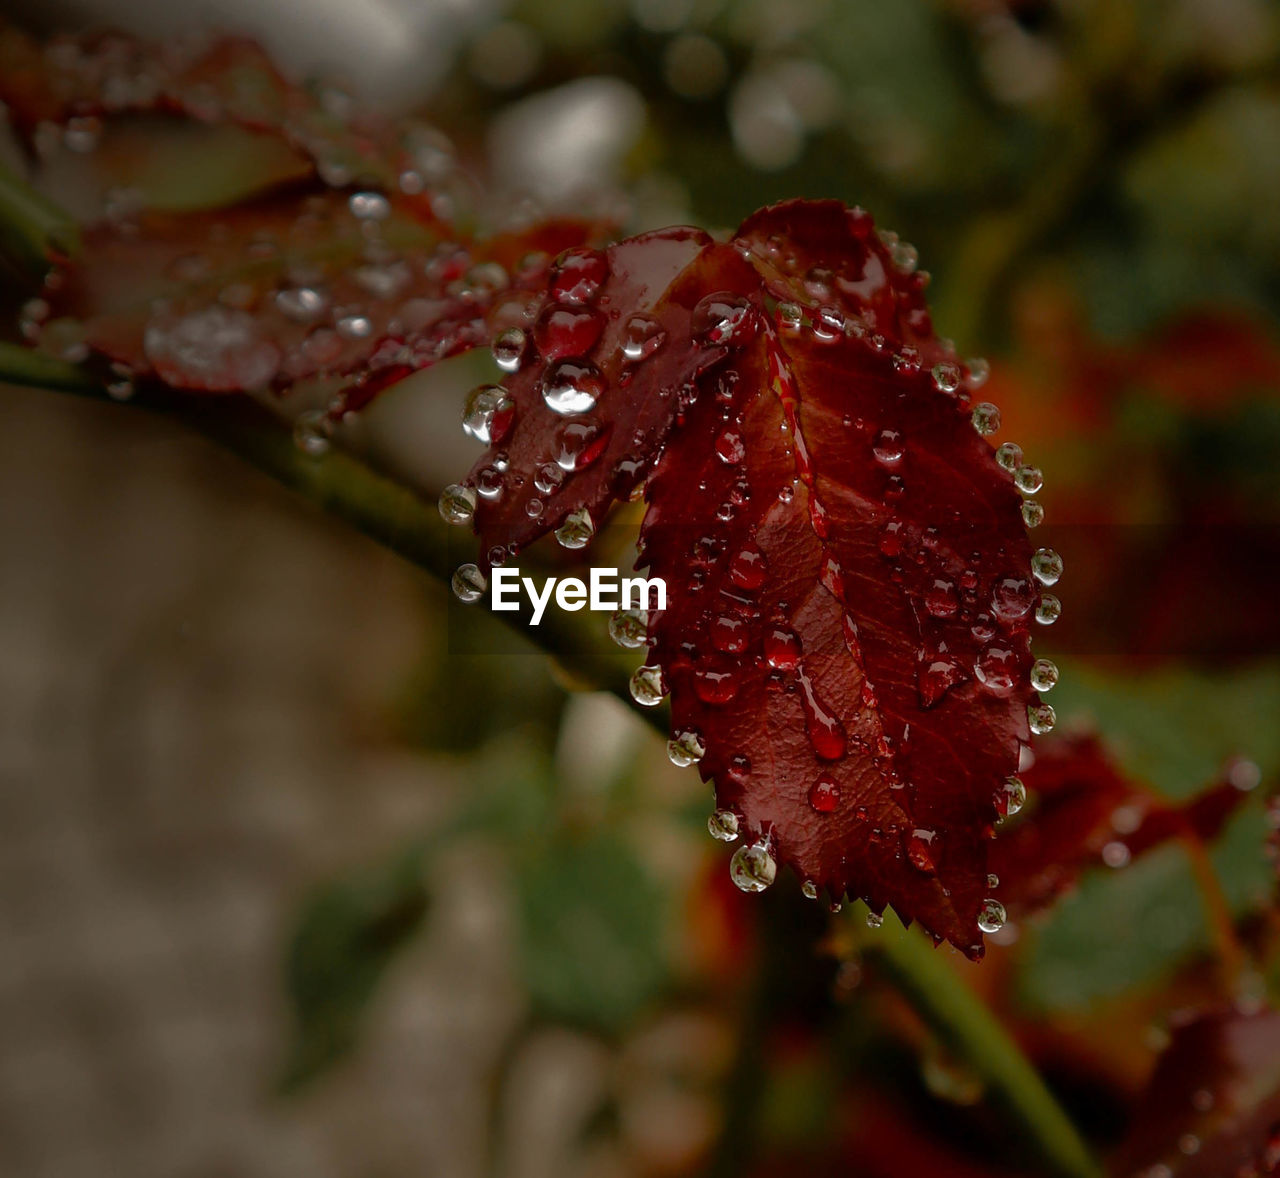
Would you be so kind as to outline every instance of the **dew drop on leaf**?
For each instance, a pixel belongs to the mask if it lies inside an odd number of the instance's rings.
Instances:
[[[595,298],[609,274],[609,265],[605,254],[598,250],[587,248],[573,248],[562,253],[557,260],[550,280],[549,291],[552,297],[559,302],[575,305],[585,305]]]
[[[694,308],[691,324],[693,332],[711,344],[738,345],[746,343],[754,336],[758,326],[758,316],[753,305],[748,299],[730,292],[720,292],[704,296]]]
[[[808,802],[811,808],[817,813],[826,814],[832,813],[838,808],[840,801],[840,788],[834,778],[824,773],[813,784],[808,793]]]
[[[644,646],[646,642],[648,622],[648,611],[634,607],[616,610],[610,617],[608,628],[611,639],[619,646],[632,649]]]
[[[597,460],[604,451],[608,443],[611,431],[608,427],[586,422],[569,422],[562,425],[557,432],[555,441],[556,447],[554,458],[557,467],[564,472],[572,472],[589,466]]]
[[[595,529],[589,511],[584,507],[572,512],[555,532],[556,541],[564,548],[574,550],[584,548],[593,537]]]
[[[893,470],[901,463],[905,453],[905,446],[901,433],[891,429],[884,429],[878,434],[873,444],[872,452],[878,463]]]
[[[473,489],[459,484],[451,484],[444,489],[439,498],[438,508],[441,515],[449,524],[460,525],[469,524],[474,516],[477,495]]]
[[[775,669],[787,671],[793,670],[799,664],[802,652],[799,638],[794,631],[786,627],[774,626],[766,629],[763,640],[763,648],[766,660]]]
[[[1050,660],[1041,658],[1035,661],[1030,671],[1030,683],[1034,690],[1042,693],[1050,691],[1057,684],[1059,677],[1059,670],[1055,663]]]
[[[604,317],[589,308],[559,306],[553,304],[544,309],[534,327],[534,343],[545,360],[551,362],[567,358],[586,356],[599,340],[604,328]]]
[[[766,574],[766,562],[762,552],[755,548],[749,547],[740,550],[732,559],[729,566],[729,578],[737,587],[747,590],[757,590],[764,582]]]
[[[961,373],[958,365],[948,360],[935,364],[932,370],[932,375],[935,386],[938,390],[947,393],[954,393],[959,389],[961,378]]]
[[[999,817],[1003,818],[1015,816],[1025,804],[1027,795],[1026,788],[1020,777],[1010,775],[997,790],[993,798],[993,803]]]
[[[971,418],[974,429],[982,436],[989,436],[998,432],[1001,424],[1001,419],[998,407],[989,402],[979,402],[972,410]]]
[[[1011,442],[1004,442],[995,451],[996,461],[1003,469],[1012,473],[1022,465],[1023,459],[1023,451],[1017,443]]]
[[[937,848],[938,836],[936,831],[922,828],[914,828],[907,840],[907,859],[915,869],[925,874],[932,875],[937,872]]]
[[[729,842],[736,840],[739,835],[740,825],[738,816],[734,811],[722,808],[715,811],[709,816],[707,824],[708,830],[712,837],[720,841]]]
[[[1035,614],[1035,620],[1041,625],[1051,625],[1061,616],[1061,601],[1054,594],[1042,594],[1038,603]]]
[[[295,444],[302,453],[311,458],[321,458],[328,454],[331,448],[330,430],[331,426],[328,416],[323,409],[310,409],[302,412],[295,419],[293,427],[293,436]]]
[[[497,365],[504,373],[513,373],[519,370],[524,356],[527,343],[526,333],[519,327],[511,327],[499,333],[495,338],[492,345],[492,354]]]
[[[514,418],[514,402],[501,385],[482,385],[472,390],[466,401],[462,423],[464,433],[486,445],[500,442],[508,431]]]
[[[978,917],[978,926],[985,933],[991,934],[999,932],[1003,927],[1007,918],[1003,903],[993,898],[988,898],[983,900]]]
[[[705,755],[705,744],[699,732],[691,728],[679,730],[667,745],[668,757],[672,764],[678,767],[686,767],[696,763]]]
[[[570,415],[588,412],[594,408],[605,387],[604,379],[594,365],[584,361],[563,360],[549,368],[543,378],[542,393],[545,404],[557,414]]]
[[[654,355],[661,347],[665,339],[665,334],[658,321],[646,315],[634,315],[628,321],[624,329],[621,346],[623,356],[628,361],[635,363],[645,360]]]
[[[660,704],[667,694],[665,679],[661,667],[657,665],[643,665],[634,672],[631,678],[629,687],[632,698],[641,706],[654,707]]]
[[[1029,529],[1038,527],[1044,522],[1045,512],[1043,507],[1037,500],[1027,499],[1022,506],[1022,516],[1025,524]]]
[[[1028,706],[1028,723],[1033,734],[1040,735],[1047,734],[1054,728],[1056,721],[1056,714],[1054,708],[1046,702]]]
[[[456,597],[465,604],[472,604],[480,599],[487,585],[486,579],[475,564],[467,563],[459,567],[453,575],[451,582],[452,589]]]
[[[766,842],[759,842],[748,846],[742,846],[736,850],[730,861],[730,875],[733,882],[741,891],[748,893],[762,892],[772,885],[776,877],[777,865]]]
[[[1041,583],[1047,586],[1051,586],[1057,583],[1063,571],[1063,560],[1053,549],[1041,548],[1036,551],[1032,558],[1032,571],[1036,579]]]
[[[1019,491],[1025,495],[1034,495],[1043,488],[1043,475],[1039,468],[1028,465],[1024,465],[1017,468],[1014,474],[1014,482]]]

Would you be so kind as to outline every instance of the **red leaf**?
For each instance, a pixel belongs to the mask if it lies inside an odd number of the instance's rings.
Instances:
[[[1169,1048],[1161,1055],[1147,1089],[1135,1111],[1130,1131],[1111,1168],[1117,1177],[1140,1173],[1162,1173],[1174,1178],[1218,1178],[1235,1175],[1259,1176],[1280,1173],[1280,1012],[1227,1010],[1195,1017],[1174,1028]]]
[[[1122,772],[1095,736],[1083,736],[1055,741],[1037,750],[1036,763],[1021,775],[1033,801],[1024,817],[994,841],[990,864],[1001,880],[1001,894],[1010,916],[1024,916],[1047,906],[1074,885],[1082,871],[1094,864],[1122,865],[1171,838],[1190,837],[1207,843],[1215,837],[1247,793],[1227,780],[1214,784],[1182,804],[1168,802]]]
[[[986,898],[986,839],[996,815],[994,799],[1028,736],[1028,629],[1037,594],[1017,492],[972,424],[961,368],[932,332],[911,255],[874,235],[870,218],[833,202],[795,202],[756,214],[728,246],[686,229],[631,239],[598,256],[573,255],[554,274],[500,420],[504,430],[466,480],[479,494],[474,515],[486,563],[499,561],[582,510],[592,523],[649,472],[642,562],[668,582],[668,608],[650,621],[650,640],[671,689],[673,726],[704,777],[716,779],[718,804],[735,812],[740,829],[817,888],[866,898],[878,912],[886,903],[977,957],[982,952],[978,916]],[[661,339],[651,358],[627,356],[626,338],[636,311],[653,324],[645,340]],[[591,527],[564,538],[577,547]]]

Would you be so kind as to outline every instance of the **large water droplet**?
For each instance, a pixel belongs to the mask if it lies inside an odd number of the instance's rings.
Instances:
[[[993,646],[987,648],[975,663],[974,670],[975,678],[990,692],[999,696],[1007,696],[1013,689],[1016,683],[1016,656],[1012,650]]]
[[[1036,551],[1032,558],[1032,572],[1036,579],[1046,586],[1051,586],[1057,583],[1063,571],[1063,560],[1053,549],[1041,548]]]
[[[882,465],[893,470],[899,465],[905,454],[905,444],[900,432],[892,429],[883,429],[877,436],[873,444],[872,453],[876,460]]]
[[[667,694],[665,678],[659,664],[639,666],[630,679],[630,692],[634,700],[643,707],[654,707],[660,704]]]
[[[1039,468],[1028,465],[1023,465],[1014,470],[1014,484],[1022,494],[1027,495],[1037,494],[1043,487],[1043,475]]]
[[[971,415],[971,420],[974,428],[981,436],[989,436],[998,432],[1001,424],[1001,419],[998,407],[989,402],[981,402],[974,406]]]
[[[470,523],[473,517],[477,500],[476,494],[471,488],[458,484],[451,484],[444,489],[439,498],[438,508],[441,515],[449,524],[462,525]]]
[[[735,430],[726,430],[716,439],[715,450],[718,458],[727,465],[736,465],[742,461],[746,453],[746,446],[741,434]]]
[[[762,892],[772,885],[776,877],[777,866],[767,843],[759,842],[752,845],[738,848],[730,860],[730,874],[733,882],[742,892],[753,893]]]
[[[1050,660],[1042,658],[1035,661],[1030,671],[1030,683],[1034,690],[1043,693],[1050,691],[1057,684],[1059,677],[1059,672],[1055,663]]]
[[[983,900],[979,910],[977,923],[982,932],[990,934],[999,932],[1004,925],[1007,918],[1005,910],[1001,902],[993,898],[988,898]]]
[[[451,583],[454,594],[463,603],[470,604],[479,600],[488,585],[486,579],[475,564],[467,563],[459,567],[453,575]]]
[[[705,754],[706,748],[700,733],[696,729],[687,728],[678,731],[672,739],[668,741],[667,748],[668,757],[672,764],[678,767],[687,767],[700,761]]]
[[[611,639],[617,644],[625,648],[638,648],[646,644],[649,617],[648,611],[634,607],[615,611],[610,617],[608,628]]]
[[[729,702],[737,695],[738,681],[734,672],[730,669],[698,668],[693,675],[694,691],[705,704],[722,705]]]
[[[1061,601],[1053,594],[1042,594],[1036,608],[1035,619],[1040,625],[1051,625],[1061,616]]]
[[[927,612],[932,616],[942,619],[954,616],[958,609],[959,600],[954,583],[936,578],[924,594],[924,602]]]
[[[466,401],[462,423],[464,433],[487,445],[500,442],[508,431],[514,418],[515,404],[501,385],[482,385],[472,390]]]
[[[740,823],[738,815],[734,811],[727,809],[717,809],[708,818],[708,830],[712,837],[722,842],[732,842],[738,838],[740,830]]]
[[[737,587],[751,591],[757,589],[763,584],[766,573],[766,561],[762,552],[754,548],[744,548],[733,557],[729,566],[729,578]]]
[[[540,466],[535,473],[534,482],[536,489],[543,494],[550,494],[560,487],[564,480],[564,470],[556,463],[547,463]]]
[[[495,362],[501,370],[507,373],[514,373],[519,369],[524,356],[527,343],[526,333],[518,327],[511,327],[499,333],[495,338],[492,345],[492,352]]]
[[[1015,622],[1025,617],[1031,610],[1035,601],[1035,588],[1032,581],[1025,577],[1005,577],[997,581],[993,589],[992,600],[992,609],[998,618],[1007,622]]]
[[[549,292],[556,301],[569,304],[583,305],[593,300],[610,272],[606,255],[600,251],[583,247],[567,250],[558,257],[549,284]]]
[[[665,334],[658,321],[646,315],[634,315],[628,321],[624,329],[621,345],[622,353],[626,360],[635,363],[648,359],[660,349],[665,339]]]
[[[589,412],[605,390],[605,381],[599,371],[589,363],[570,360],[564,360],[548,369],[543,379],[542,392],[544,401],[554,412],[565,415]]]
[[[845,755],[847,744],[846,732],[839,718],[829,710],[818,696],[810,678],[804,671],[800,669],[799,676],[802,702],[808,738],[815,755],[824,760],[837,761]]]
[[[767,663],[776,669],[787,671],[793,670],[799,664],[802,651],[799,637],[789,627],[773,626],[766,629],[763,640],[763,649]]]
[[[1004,469],[1012,473],[1022,465],[1023,459],[1023,451],[1017,443],[1011,442],[1004,442],[996,449],[995,456],[997,463]]]
[[[993,803],[999,817],[1003,818],[1015,816],[1023,807],[1026,801],[1027,795],[1026,788],[1020,777],[1015,776],[1009,776],[996,791],[993,797]]]
[[[604,317],[591,309],[551,305],[545,308],[534,326],[534,341],[542,356],[549,362],[566,358],[586,356],[594,347],[603,333]]]
[[[1056,723],[1056,713],[1053,707],[1045,702],[1028,706],[1028,723],[1033,734],[1042,735],[1052,731]]]
[[[580,549],[586,546],[594,535],[594,524],[587,509],[583,506],[570,514],[555,532],[556,539],[562,547],[573,550]]]
[[[753,337],[758,327],[758,314],[749,300],[729,292],[719,292],[705,296],[695,307],[692,316],[691,326],[694,333],[703,337],[711,344],[736,345],[743,344]]]
[[[609,427],[587,422],[568,422],[561,426],[556,435],[555,463],[564,472],[572,472],[589,466],[599,458],[607,446],[611,431]]]
[[[714,648],[725,653],[740,654],[746,650],[749,638],[747,626],[743,620],[729,615],[723,615],[716,618],[710,626],[710,638]]]
[[[827,774],[823,774],[814,782],[808,793],[808,802],[811,808],[817,813],[826,814],[832,813],[838,808],[841,798],[841,793],[839,785],[834,778]]]

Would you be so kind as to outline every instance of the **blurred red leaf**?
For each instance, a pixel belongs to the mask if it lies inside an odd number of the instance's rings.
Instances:
[[[1116,1178],[1139,1174],[1163,1174],[1173,1178],[1255,1178],[1280,1172],[1280,1013],[1272,1011],[1248,1012],[1232,1009],[1198,1015],[1176,1026],[1134,1114],[1130,1131],[1110,1167]]]
[[[990,864],[1001,880],[1000,894],[1010,916],[1024,916],[1048,906],[1072,886],[1087,867],[1106,863],[1119,867],[1169,839],[1188,837],[1204,842],[1212,841],[1247,793],[1224,779],[1183,803],[1171,803],[1123,772],[1095,735],[1057,739],[1038,748],[1034,765],[1021,775],[1031,799],[1026,814],[994,840]]]

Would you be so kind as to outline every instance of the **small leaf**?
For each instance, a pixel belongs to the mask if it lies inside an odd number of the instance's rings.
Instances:
[[[293,1007],[296,1029],[281,1082],[288,1089],[313,1079],[352,1050],[363,1015],[389,965],[422,925],[429,903],[422,877],[422,852],[415,846],[392,861],[322,887],[308,901],[290,946],[287,963],[287,988]]]

